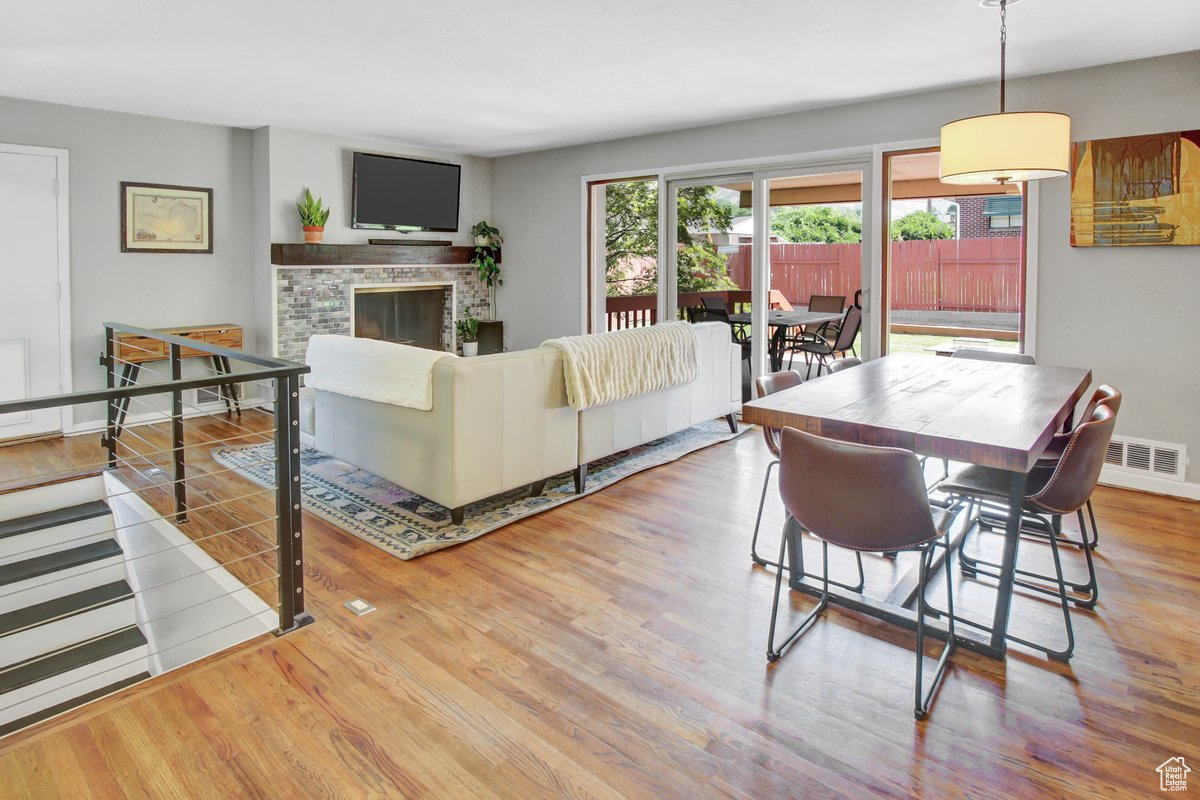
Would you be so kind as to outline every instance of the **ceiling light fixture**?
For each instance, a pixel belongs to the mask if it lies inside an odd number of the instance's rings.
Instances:
[[[1000,53],[999,113],[965,118],[945,124],[941,130],[940,177],[943,182],[953,184],[1005,184],[1065,176],[1069,170],[1070,116],[1055,112],[1005,112],[1006,7],[1020,0],[980,0],[980,5],[986,8],[999,7],[1001,12]]]

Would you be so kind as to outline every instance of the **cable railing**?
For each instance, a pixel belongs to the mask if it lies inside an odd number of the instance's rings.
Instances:
[[[270,629],[279,636],[313,621],[305,606],[301,502],[299,390],[306,365],[248,353],[201,340],[110,322],[104,324],[106,388],[53,396],[0,402],[0,416],[66,407],[104,407],[99,444],[89,434],[19,443],[0,450],[0,562],[0,652],[22,653],[18,662],[0,655],[0,735],[38,705],[56,708],[72,686],[86,695],[104,675],[115,678],[145,663],[151,675],[203,656],[198,646],[211,642],[233,642]],[[135,598],[136,614],[121,630],[143,645],[99,658],[94,676],[78,669],[88,650],[109,642],[110,630],[88,628],[83,618]],[[59,625],[52,640],[74,623],[79,637],[36,652],[25,650],[39,626]],[[207,388],[214,400],[203,404],[191,396]],[[56,508],[46,492],[59,492],[65,507]],[[44,523],[58,514],[66,521],[58,527]],[[233,453],[234,460],[218,461],[218,453]],[[88,516],[70,517],[90,503]],[[59,664],[77,665],[64,673]]]

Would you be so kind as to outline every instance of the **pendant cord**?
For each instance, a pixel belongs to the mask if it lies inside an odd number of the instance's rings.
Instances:
[[[1007,32],[1006,25],[1006,8],[1007,0],[1000,0],[1001,16],[1000,41],[1000,112],[1005,113],[1005,72],[1006,36]]]

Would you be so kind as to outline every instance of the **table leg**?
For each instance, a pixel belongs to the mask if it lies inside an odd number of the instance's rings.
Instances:
[[[1006,637],[1013,590],[1014,574],[1018,547],[1020,536],[1021,517],[1026,491],[1027,474],[1020,472],[1013,472],[1010,477],[1008,518],[1006,522],[1003,554],[998,578],[997,597],[992,626],[990,648],[1001,658],[1006,650]]]
[[[237,385],[232,382],[227,385],[229,397],[232,403],[237,416],[241,416],[240,403],[237,393]],[[232,375],[231,363],[228,356],[220,356],[222,362],[225,374]]]

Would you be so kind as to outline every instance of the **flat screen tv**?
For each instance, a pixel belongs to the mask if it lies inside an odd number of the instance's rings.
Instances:
[[[355,152],[353,156],[352,207],[352,227],[356,229],[432,231],[453,232],[458,230],[461,165]]]

